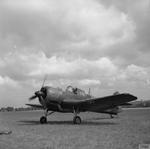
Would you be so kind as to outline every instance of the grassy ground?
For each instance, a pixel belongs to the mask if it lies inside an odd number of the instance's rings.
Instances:
[[[8,135],[0,135],[0,149],[35,149],[97,149],[138,149],[138,145],[142,143],[150,144],[150,109],[132,109],[128,110],[124,110],[118,117],[120,118],[110,119],[108,115],[105,115],[93,113],[86,113],[80,114],[83,120],[81,125],[73,125],[72,122],[73,114],[67,114],[55,113],[48,118],[49,121],[48,124],[42,125],[39,123],[39,119],[42,114],[42,111],[22,112],[0,112],[0,131],[3,130],[8,129],[12,131],[12,134]]]

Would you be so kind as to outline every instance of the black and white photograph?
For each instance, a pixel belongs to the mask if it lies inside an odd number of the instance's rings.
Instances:
[[[128,0],[0,0],[0,149],[150,149],[150,0],[136,0],[132,1]]]

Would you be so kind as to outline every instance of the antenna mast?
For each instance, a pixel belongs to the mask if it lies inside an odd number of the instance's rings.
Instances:
[[[88,94],[91,95],[91,89],[89,88]]]

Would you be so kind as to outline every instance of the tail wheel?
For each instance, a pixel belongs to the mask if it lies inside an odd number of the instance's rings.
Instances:
[[[40,119],[40,123],[43,124],[47,123],[47,118],[44,116],[43,115]]]
[[[81,124],[81,118],[79,116],[75,116],[73,119],[73,123],[76,124]]]

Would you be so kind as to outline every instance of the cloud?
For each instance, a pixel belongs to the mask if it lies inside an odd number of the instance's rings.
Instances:
[[[113,83],[111,82],[122,81],[140,81],[144,83],[145,82],[149,79],[149,68],[147,67],[143,67],[136,65],[132,64],[128,65],[124,68],[122,68],[117,65],[111,60],[107,57],[102,57],[96,60],[90,60],[82,58],[72,59],[74,60],[68,60],[63,57],[51,56],[53,57],[48,57],[41,51],[42,52],[34,53],[30,54],[26,52],[20,53],[12,53],[8,55],[0,62],[3,64],[0,68],[2,72],[3,75],[13,79],[21,83],[28,82],[28,80],[33,83],[33,87],[37,83],[39,83],[34,80],[38,79],[42,80],[45,74],[46,75],[48,76],[48,80],[53,84],[50,85],[59,84],[65,84],[62,82],[66,82],[66,80],[70,80],[69,83],[74,82],[79,82],[80,85],[87,85],[87,86],[91,84],[103,85],[103,83],[109,84],[109,85]],[[16,67],[13,66],[18,66]]]
[[[10,78],[6,76],[7,77],[4,77],[0,76],[0,86],[5,85],[7,85],[13,87],[18,87],[18,83]]]
[[[41,1],[41,0],[36,1],[34,0],[28,1],[20,0],[22,1],[16,0],[13,1],[7,0],[1,2],[0,9],[1,18],[0,21],[1,22],[0,29],[1,40],[3,44],[1,49],[7,49],[6,51],[13,49],[14,45],[17,47],[15,50],[19,50],[24,49],[25,46],[30,51],[41,50],[41,47],[48,56],[55,54],[63,53],[65,49],[65,51],[70,52],[76,55],[83,55],[94,51],[93,55],[95,56],[96,54],[101,55],[101,52],[105,52],[105,49],[110,47],[110,46],[122,43],[125,43],[133,39],[135,35],[134,34],[135,26],[133,21],[124,13],[120,11],[114,7],[106,8],[101,4],[96,1],[88,0],[79,0],[75,1],[71,0],[67,0],[62,3],[60,0]],[[2,14],[6,14],[4,18]]]
[[[85,86],[91,86],[89,87],[93,86],[96,86],[101,84],[100,80],[96,80],[84,79],[85,80],[81,80],[80,79],[79,84]]]
[[[62,57],[51,56],[53,57],[48,58],[42,51],[35,54],[35,53],[30,54],[26,52],[20,53],[9,53],[6,57],[1,60],[2,65],[3,64],[0,68],[2,72],[3,75],[6,75],[14,79],[19,81],[28,79],[31,77],[35,77],[42,76],[42,78],[45,74],[49,75],[49,77],[53,79],[60,78],[73,78],[77,79],[82,78],[98,78],[107,76],[109,77],[115,74],[116,74],[117,68],[109,58],[105,57],[100,58],[97,60],[89,60],[81,58],[70,60],[68,60]],[[13,67],[16,66],[18,67]]]
[[[128,76],[132,81],[133,78],[137,80],[147,80],[145,79],[149,78],[148,70],[145,70],[147,69],[139,66],[138,66],[131,64],[133,65],[129,65],[126,69],[126,73],[125,71],[127,77]]]
[[[136,85],[140,83],[143,85],[149,84],[148,83],[149,78],[150,80],[149,73],[149,68],[146,68],[142,67],[132,64],[130,65],[128,65],[124,70],[120,70],[120,72],[116,77],[115,79],[119,81],[127,81],[131,83],[133,83],[133,81]]]
[[[149,85],[150,66],[149,56],[150,38],[149,30],[150,20],[149,13],[150,9],[149,0],[142,1],[140,0],[136,0],[136,2],[115,0],[108,1],[98,0],[67,0],[63,1],[59,0],[1,0],[0,3],[0,83],[2,98],[11,99],[8,95],[6,97],[7,90],[12,89],[11,95],[14,97],[14,102],[21,104],[19,97],[23,98],[25,103],[26,96],[30,94],[33,88],[37,89],[41,86],[44,75],[47,74],[48,76],[46,83],[50,85],[64,87],[70,84],[78,87],[82,87],[85,89],[91,86],[95,89],[94,95],[103,95],[103,93],[109,91],[113,92],[119,89],[122,91],[126,90],[136,94],[141,93],[142,96],[149,96]],[[141,92],[137,86],[140,86]]]
[[[96,1],[104,5],[108,8],[114,6],[112,7],[116,7],[119,10],[124,13],[128,16],[130,17],[130,19],[134,22],[135,28],[135,32],[134,30],[135,36],[135,40],[134,40],[132,48],[130,50],[136,49],[136,52],[140,51],[139,59],[141,56],[142,55],[146,53],[149,54],[149,49],[150,45],[149,40],[150,42],[150,31],[149,33],[150,19],[149,15],[150,13],[150,1],[148,0],[143,1],[139,0],[134,0],[136,1],[132,2],[129,0],[124,1],[116,0],[110,0],[112,1],[107,0],[103,1],[104,0],[98,0]],[[125,47],[128,48],[128,47],[129,46]],[[140,58],[139,61],[141,60]],[[143,62],[142,60],[141,63]]]

